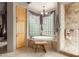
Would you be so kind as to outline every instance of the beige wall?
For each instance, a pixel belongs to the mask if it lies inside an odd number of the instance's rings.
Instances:
[[[59,33],[60,31],[59,38],[59,42],[58,40],[59,46],[59,50],[63,50],[64,48],[65,41],[64,34],[65,24],[65,20],[64,22],[65,18],[65,14],[64,16],[65,12],[64,5],[63,3],[59,3],[59,18],[60,24]]]
[[[10,51],[14,51],[15,47],[14,49],[14,39],[15,41],[14,36],[14,22],[13,13],[14,15],[13,10],[13,3],[7,3],[7,44],[8,42],[7,46],[7,50]]]

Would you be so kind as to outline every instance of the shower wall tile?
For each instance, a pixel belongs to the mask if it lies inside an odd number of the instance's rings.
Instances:
[[[73,3],[72,3],[65,5],[65,29],[70,31],[70,29],[74,29],[73,30],[70,34],[71,38],[71,40],[70,40],[66,38],[68,40],[65,41],[66,49],[72,50],[75,51],[79,51],[79,46],[78,48],[79,42],[79,3],[75,3],[77,2]],[[66,34],[66,33],[65,32],[65,34]]]

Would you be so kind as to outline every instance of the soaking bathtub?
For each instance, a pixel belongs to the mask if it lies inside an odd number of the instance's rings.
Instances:
[[[57,44],[57,40],[53,38],[55,37],[51,36],[53,37],[49,36],[34,36],[29,39],[28,40],[28,47],[33,47],[33,45],[35,41],[38,42],[47,42],[47,45],[45,47],[49,48],[53,48],[53,44],[56,46],[56,44],[54,44],[56,41]],[[53,43],[53,42],[54,42],[54,43]]]
[[[53,41],[54,40],[53,37],[47,36],[34,36],[33,35],[32,40],[36,40],[45,41]]]
[[[47,45],[45,46],[51,48],[54,46],[52,45],[56,42],[57,44],[57,40],[55,39],[53,38],[55,37],[47,36],[35,36],[31,37],[28,41],[28,47],[33,47],[33,45],[35,41],[38,42],[47,42],[49,44]],[[56,47],[56,44],[55,45]],[[53,42],[54,42],[54,43],[53,43]]]

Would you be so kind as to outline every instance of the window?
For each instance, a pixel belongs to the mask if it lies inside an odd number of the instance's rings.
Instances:
[[[30,34],[31,36],[35,36],[40,35],[40,19],[39,21],[40,17],[38,16],[36,16],[31,13],[29,13],[29,20],[30,30]]]
[[[54,25],[53,27],[54,15],[54,13],[51,14],[51,15],[44,17],[43,18],[43,33],[42,31],[43,34],[41,35],[52,36],[53,36],[54,30],[53,32],[54,28],[53,30]]]
[[[42,28],[44,29],[41,30],[40,18],[40,14],[39,16],[37,16],[29,12],[29,23],[30,27],[29,25],[30,31],[30,36],[39,36],[42,30],[42,35],[47,36],[53,36],[54,32],[54,12],[51,14],[42,18],[43,22],[42,23]]]

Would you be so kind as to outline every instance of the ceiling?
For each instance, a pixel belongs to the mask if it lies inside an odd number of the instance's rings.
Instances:
[[[57,2],[31,2],[28,6],[29,10],[32,10],[36,12],[41,12],[43,10],[43,6],[45,6],[45,10],[48,11],[52,9],[52,10],[56,8],[57,6]]]

